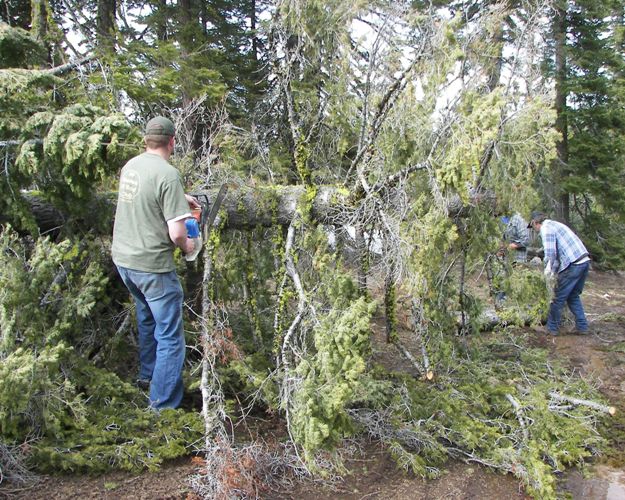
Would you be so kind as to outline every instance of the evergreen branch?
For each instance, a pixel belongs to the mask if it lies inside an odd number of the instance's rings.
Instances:
[[[480,167],[478,181],[476,185],[479,187],[486,173],[486,171],[496,149],[497,145],[501,139],[505,123],[510,120],[511,116],[505,116],[505,107],[502,107],[500,121],[498,125],[496,137],[487,144],[482,154],[480,161]],[[513,63],[511,70],[512,75],[516,75],[518,64],[520,59],[519,54],[522,48],[522,43],[525,36],[519,36],[515,48],[515,55],[512,59]],[[527,24],[530,25],[537,22],[537,19],[543,11],[539,6],[531,15]],[[514,78],[510,77],[503,95],[509,95],[513,86]]]
[[[412,365],[419,373],[422,377],[426,374],[424,369],[406,347],[398,341],[394,341],[393,343],[400,352]]]
[[[423,337],[423,329],[421,320],[425,319],[425,314],[423,306],[423,299],[418,302],[416,298],[412,298],[411,304],[411,308],[413,323],[413,328],[416,339],[420,345],[424,369],[427,380],[432,380],[434,376],[434,372],[430,368],[430,362],[426,347],[426,344]]]
[[[293,247],[295,235],[295,225],[298,220],[296,216],[290,224],[287,235],[285,250],[285,258],[286,272],[291,279],[298,295],[298,299],[297,314],[284,337],[281,351],[282,357],[282,361],[287,371],[290,364],[287,354],[288,349],[290,349],[290,345],[291,337],[301,321],[305,312],[306,298],[300,277],[295,266],[293,258]]]
[[[39,305],[42,308],[61,299],[62,298],[51,298],[51,296],[57,294],[59,288],[66,282],[68,275],[68,269],[65,265],[69,265],[70,271],[74,265],[78,263],[89,242],[87,238],[82,238],[77,248],[76,256],[67,263],[61,265],[59,270],[54,277],[52,282],[44,295],[41,299]]]
[[[33,485],[39,478],[26,466],[26,456],[20,446],[16,446],[8,445],[0,440],[0,485],[2,485],[2,492],[10,497],[13,494],[17,494],[23,491],[28,487]],[[29,443],[23,443],[25,446]]]
[[[504,463],[500,464],[496,462],[482,458],[472,453],[456,447],[449,446],[446,449],[451,456],[467,463],[474,462],[496,470],[501,470],[513,474],[522,479],[526,478],[528,474],[525,468],[520,464],[516,464]]]
[[[426,52],[427,42],[424,42],[418,51],[413,60],[405,70],[395,80],[377,105],[377,110],[372,120],[367,139],[359,145],[359,149],[357,154],[350,166],[347,177],[349,179],[349,173],[355,169],[363,189],[366,189],[366,182],[360,168],[366,157],[372,155],[372,147],[380,132],[388,114],[405,88],[408,82],[408,76],[416,66],[425,56]],[[429,41],[429,37],[424,37],[424,39]],[[358,187],[354,191],[359,191]]]
[[[200,385],[202,404],[201,415],[204,421],[204,449],[205,463],[202,476],[202,487],[213,493],[228,490],[229,486],[224,479],[223,472],[234,452],[231,441],[226,431],[224,423],[228,418],[225,408],[225,399],[217,369],[218,357],[224,353],[227,340],[224,333],[227,323],[226,315],[220,315],[220,309],[214,304],[213,295],[213,279],[214,257],[216,250],[217,239],[208,239],[208,247],[204,254],[204,270],[202,284],[201,317],[200,316],[201,332],[200,341],[202,349],[202,358],[201,365],[202,369]],[[210,230],[214,232],[219,232],[220,222],[218,216]]]
[[[88,29],[89,25],[93,26],[91,21],[83,12],[79,6],[69,0],[61,0],[61,4],[65,7],[65,10],[73,22],[73,28],[78,30],[84,39],[85,40],[93,40],[93,29]]]

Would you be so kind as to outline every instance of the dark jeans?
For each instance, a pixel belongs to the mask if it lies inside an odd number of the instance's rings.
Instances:
[[[175,408],[180,404],[183,394],[182,372],[185,354],[185,343],[182,318],[183,291],[175,271],[163,273],[144,272],[117,266],[121,277],[134,299],[136,307],[136,314],[139,338],[139,356],[140,364],[139,379],[150,380],[150,405],[156,409]]]
[[[577,330],[582,331],[588,331],[588,326],[580,296],[583,290],[590,266],[590,262],[586,262],[581,264],[573,264],[557,275],[557,283],[554,292],[554,297],[550,305],[547,321],[547,329],[553,333],[557,333],[561,318],[562,309],[566,303],[574,316]]]

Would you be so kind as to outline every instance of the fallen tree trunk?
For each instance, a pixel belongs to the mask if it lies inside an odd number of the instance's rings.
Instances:
[[[300,185],[286,186],[279,185],[270,187],[251,187],[247,186],[231,187],[222,205],[225,215],[225,228],[246,230],[258,227],[270,227],[276,225],[288,226],[298,211],[308,205],[306,188]],[[312,219],[324,224],[346,225],[352,222],[352,216],[356,207],[349,202],[349,193],[333,186],[319,186],[310,205],[310,215]],[[27,203],[42,234],[57,230],[73,219],[51,204],[35,192],[22,193],[23,200]],[[95,215],[104,214],[111,219],[107,227],[111,232],[117,193],[100,194],[91,205],[93,209],[83,217],[88,223]],[[464,216],[467,207],[462,204],[459,198],[455,198],[447,203],[450,217]],[[218,189],[193,193],[205,196],[211,205],[216,198]],[[492,201],[491,197],[482,195],[476,197],[475,203],[490,205]],[[6,222],[6,218],[0,218],[0,222]]]
[[[24,193],[23,196],[25,202],[30,206],[30,210],[42,235],[56,230],[64,225],[67,221],[66,216],[59,210],[51,204],[47,202],[40,197],[33,193]]]
[[[225,215],[225,227],[233,229],[249,229],[260,226],[269,227],[276,225],[288,225],[295,215],[299,204],[305,203],[306,190],[303,186],[247,187],[231,188],[222,205]],[[333,187],[320,187],[312,203],[311,217],[323,223],[341,223],[340,219],[346,220],[346,214],[349,210],[345,203],[346,196],[338,189]],[[57,230],[68,222],[71,218],[34,192],[22,193],[24,201],[28,204],[39,229],[42,234]],[[117,193],[109,193],[97,197],[93,205],[98,207],[97,212],[114,214]],[[201,192],[194,192],[193,194],[206,196],[211,205],[215,200],[218,189]],[[113,216],[111,216],[110,230],[112,231]]]

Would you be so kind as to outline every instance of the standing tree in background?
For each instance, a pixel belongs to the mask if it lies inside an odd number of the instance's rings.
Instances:
[[[249,110],[246,101],[253,92],[254,83],[261,80],[260,65],[252,44],[253,35],[250,26],[257,13],[249,11],[257,5],[242,1],[230,2],[215,0],[204,2],[193,0],[182,0],[173,5],[158,1],[151,2],[144,10],[127,11],[124,19],[120,20],[121,45],[118,56],[113,60],[112,84],[116,92],[122,90],[130,98],[135,109],[140,115],[145,116],[167,109],[173,110],[180,109],[202,95],[207,95],[209,105],[214,106],[228,94],[228,106],[235,117],[248,116]]]
[[[625,258],[625,244],[622,238],[625,219],[625,99],[623,72],[625,65],[623,46],[623,15],[624,3],[620,0],[597,2],[590,0],[563,0],[556,3],[553,12],[553,58],[547,74],[555,79],[555,107],[557,114],[556,128],[562,134],[557,146],[558,156],[543,180],[543,190],[548,208],[560,219],[573,225],[582,235],[596,261],[608,267],[620,266]]]
[[[113,45],[115,37],[116,27],[116,16],[117,4],[116,0],[98,0],[97,5],[97,20],[96,22],[97,42],[100,46],[104,45],[113,50]]]

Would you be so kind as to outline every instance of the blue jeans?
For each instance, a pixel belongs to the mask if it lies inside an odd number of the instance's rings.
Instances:
[[[155,273],[139,271],[117,266],[120,276],[135,300],[139,342],[140,379],[150,381],[150,405],[156,409],[175,408],[180,404],[183,394],[182,372],[185,354],[185,343],[182,317],[183,291],[175,271],[163,273]]]
[[[588,326],[580,296],[583,290],[590,266],[590,262],[586,262],[581,264],[573,264],[557,275],[557,283],[554,292],[554,297],[550,305],[547,321],[547,328],[551,333],[556,333],[560,324],[562,309],[566,303],[575,317],[576,329],[580,331],[588,331]]]

